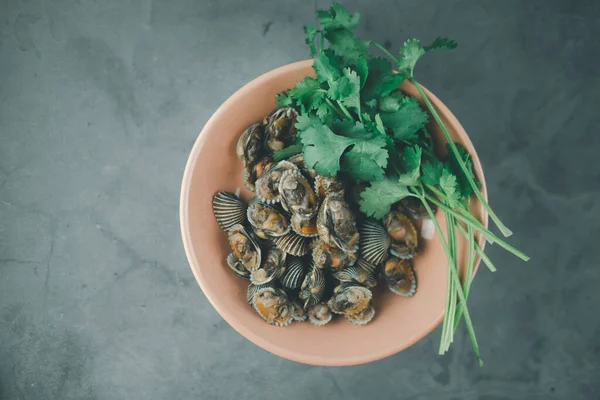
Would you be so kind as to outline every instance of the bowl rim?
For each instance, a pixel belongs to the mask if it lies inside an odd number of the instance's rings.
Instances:
[[[193,248],[189,226],[189,194],[194,169],[199,156],[206,142],[204,132],[210,130],[220,115],[227,112],[229,105],[235,102],[241,97],[271,80],[287,73],[291,70],[303,69],[312,66],[313,59],[307,59],[278,67],[259,76],[243,86],[222,103],[211,116],[202,129],[196,139],[186,163],[183,175],[180,196],[180,205],[179,209],[181,234],[185,252],[191,270],[198,284],[210,303],[225,321],[241,335],[258,346],[276,355],[286,359],[306,364],[324,366],[347,366],[368,363],[388,357],[401,351],[411,346],[429,334],[442,322],[444,311],[420,334],[412,337],[398,345],[385,347],[380,351],[365,355],[341,357],[322,357],[308,356],[276,345],[249,330],[232,314],[220,307],[219,301],[212,296],[207,288],[199,270],[199,263]],[[481,185],[481,192],[486,202],[488,201],[486,181],[479,157],[468,135],[454,114],[432,93],[428,89],[421,85],[430,100],[460,137],[473,160],[474,171]],[[487,228],[489,221],[488,213],[480,203],[481,207],[482,224]],[[472,280],[474,279],[481,260],[476,253]],[[485,247],[485,239],[480,234],[478,242],[483,251]]]

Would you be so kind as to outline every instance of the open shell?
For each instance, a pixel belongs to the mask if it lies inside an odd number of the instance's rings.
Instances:
[[[273,204],[280,201],[279,188],[279,183],[284,172],[288,170],[297,170],[296,165],[284,160],[278,163],[273,165],[263,173],[261,177],[256,180],[255,187],[257,196],[266,203]]]
[[[309,320],[313,325],[318,326],[322,326],[328,323],[332,320],[332,314],[327,304],[323,303],[317,303],[309,308],[307,311]]]
[[[299,217],[305,219],[310,219],[317,214],[319,204],[318,200],[311,186],[308,181],[299,170],[286,170],[283,174],[279,182],[279,192],[281,204],[286,210]]]
[[[370,322],[374,318],[375,314],[375,310],[371,303],[364,310],[352,316],[345,316],[351,323],[358,325],[364,325]]]
[[[392,256],[385,262],[382,275],[387,286],[394,293],[406,297],[410,297],[416,293],[417,285],[417,280],[415,271],[411,261],[406,259],[397,258]]]
[[[292,318],[296,321],[306,321],[308,317],[307,313],[302,304],[299,300],[295,299],[290,303],[292,303],[293,311]]]
[[[259,315],[269,324],[277,326],[287,326],[292,322],[293,308],[286,294],[283,290],[270,287],[265,287],[257,290],[256,294],[253,297],[252,305]]]
[[[261,123],[255,123],[246,129],[239,138],[236,147],[236,152],[238,157],[245,167],[251,167],[263,157],[264,153],[263,140],[264,142],[264,130]]]
[[[320,302],[323,298],[325,290],[325,275],[321,269],[313,265],[311,269],[307,274],[301,286],[301,290],[299,294],[300,299],[304,301],[304,306],[306,309]]]
[[[317,224],[316,223],[316,218],[307,219],[300,217],[297,215],[292,215],[291,220],[291,224],[292,228],[298,235],[306,237],[314,237],[318,236]]]
[[[328,267],[334,269],[340,269],[355,263],[357,257],[356,253],[345,252],[336,246],[332,246],[323,242],[317,242],[314,247],[312,255],[315,265],[320,268],[324,268]]]
[[[253,270],[250,275],[251,282],[256,285],[260,285],[268,283],[282,276],[286,269],[285,260],[286,262],[286,253],[273,245],[268,251],[266,257],[261,263],[260,268]]]
[[[393,211],[384,216],[384,225],[391,239],[390,251],[394,256],[405,259],[411,259],[416,253],[418,245],[418,234],[416,228],[407,216],[398,211]]]
[[[337,178],[320,175],[315,177],[314,188],[316,195],[322,199],[324,199],[329,193],[337,193],[343,196],[345,193],[345,188],[342,182],[337,179]]]
[[[374,274],[369,269],[363,268],[357,263],[357,264],[350,266],[344,268],[334,273],[334,277],[336,277],[340,282],[357,283],[365,286],[368,288],[372,288],[377,285],[377,281]]]
[[[214,215],[220,227],[224,230],[229,230],[233,225],[245,223],[246,218],[246,206],[235,194],[224,191],[219,191],[213,196],[212,205]]]
[[[286,215],[277,207],[261,201],[258,197],[254,197],[250,202],[247,211],[247,218],[250,224],[257,230],[262,231],[267,235],[276,237],[286,235],[290,230],[290,224]]]
[[[265,143],[267,148],[272,151],[280,150],[294,143],[297,135],[297,129],[295,128],[296,120],[298,113],[292,108],[279,108],[267,116],[264,121],[266,126],[265,137]]]
[[[227,265],[240,277],[247,280],[250,279],[250,274],[248,270],[244,267],[242,263],[233,251],[226,258]]]
[[[405,210],[412,218],[417,219],[425,219],[430,217],[426,209],[421,200],[413,196],[408,196],[399,201],[398,205],[401,210]],[[428,203],[431,208],[435,213],[436,207],[433,203]]]
[[[244,185],[251,191],[254,192],[256,189],[256,180],[262,176],[262,174],[272,166],[272,156],[265,156],[253,165],[245,167],[243,173],[242,177]]]
[[[228,232],[229,243],[233,251],[246,269],[250,271],[258,269],[261,264],[262,253],[256,237],[241,224],[236,224]]]
[[[287,265],[285,274],[280,279],[281,283],[285,288],[290,289],[296,289],[300,288],[306,274],[307,268],[303,259],[301,258],[291,256],[287,258]]]
[[[284,236],[273,238],[274,243],[281,249],[285,252],[291,255],[298,256],[302,256],[308,253],[309,249],[310,239],[299,235],[294,232],[290,232]]]
[[[356,315],[362,311],[369,305],[372,298],[372,292],[366,287],[356,284],[349,285],[344,285],[338,286],[338,288],[330,299],[328,305],[332,312],[349,316],[353,316]]]
[[[379,265],[384,262],[388,256],[391,240],[385,229],[378,221],[371,219],[366,219],[360,226],[360,250],[361,258],[374,265]]]
[[[343,197],[336,193],[332,193],[325,198],[322,204],[318,215],[317,224],[320,237],[326,244],[338,246],[341,249],[348,252],[356,252],[358,249],[360,235],[357,229],[354,215],[348,204]]]
[[[250,305],[254,304],[253,303],[254,297],[259,290],[266,287],[274,287],[272,283],[270,283],[263,285],[256,285],[252,283],[249,283],[247,290],[247,303]]]

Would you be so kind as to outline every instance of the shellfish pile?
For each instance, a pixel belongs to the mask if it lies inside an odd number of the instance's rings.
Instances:
[[[352,323],[362,325],[371,321],[376,313],[371,300],[378,275],[391,292],[402,296],[412,296],[416,291],[416,276],[411,260],[418,250],[418,235],[411,218],[425,218],[426,214],[419,202],[414,202],[409,198],[400,201],[382,221],[366,218],[359,213],[353,194],[353,184],[337,178],[319,175],[305,164],[301,153],[277,162],[273,160],[273,151],[283,149],[296,141],[295,121],[297,114],[292,108],[280,108],[268,115],[262,123],[255,123],[243,132],[236,146],[237,156],[244,165],[243,184],[257,195],[246,204],[233,193],[218,191],[213,198],[213,211],[219,225],[227,234],[232,251],[227,257],[227,264],[239,278],[249,280],[247,301],[265,321],[272,325],[287,326],[293,321],[309,321],[318,327],[327,324],[335,314],[342,315]]]

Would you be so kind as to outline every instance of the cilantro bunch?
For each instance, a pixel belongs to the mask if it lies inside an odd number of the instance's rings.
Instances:
[[[353,32],[360,20],[360,14],[352,14],[336,2],[328,11],[317,11],[318,26],[312,24],[305,27],[306,41],[314,58],[315,78],[306,77],[293,88],[277,95],[277,105],[295,108],[299,114],[297,121],[299,142],[274,154],[278,160],[302,152],[307,165],[323,175],[370,183],[361,193],[360,208],[364,214],[380,219],[390,211],[392,205],[407,196],[414,196],[421,200],[433,222],[447,256],[449,273],[446,304],[439,351],[441,355],[448,350],[459,322],[463,315],[477,360],[482,364],[478,346],[466,302],[472,277],[476,252],[492,272],[496,268],[477,243],[476,232],[491,243],[495,243],[527,262],[529,258],[484,227],[469,211],[469,200],[474,193],[503,235],[510,236],[511,232],[499,219],[485,200],[472,169],[472,160],[464,148],[453,142],[446,127],[413,73],[417,60],[434,49],[456,49],[457,43],[445,38],[438,38],[425,47],[416,39],[406,40],[396,56],[378,43],[357,39]],[[464,284],[460,282],[457,263],[456,230],[468,240],[469,246],[467,275]],[[441,158],[434,152],[432,139],[426,128],[430,114],[441,129],[447,141],[447,155]],[[422,109],[417,99],[398,90],[399,85],[406,80],[415,86],[429,112]],[[444,212],[448,229],[446,240],[435,217],[431,203]],[[372,56],[369,52],[371,46],[378,48],[387,58]]]

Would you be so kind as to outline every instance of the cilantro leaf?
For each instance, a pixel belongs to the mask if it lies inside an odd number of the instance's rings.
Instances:
[[[344,154],[342,159],[344,170],[353,178],[358,180],[375,181],[383,179],[388,159],[388,152],[385,148],[387,143],[382,136],[378,136],[368,140],[358,141],[348,152]]]
[[[296,126],[300,131],[298,134],[304,146],[304,159],[308,167],[314,169],[320,174],[330,176],[334,176],[340,171],[340,158],[349,146],[355,143],[355,139],[348,138],[337,135],[327,126],[308,117],[309,123],[304,119],[301,122],[299,117]]]
[[[386,112],[394,112],[399,109],[403,99],[405,96],[399,91],[395,91],[388,96],[381,99],[379,105],[379,110]]]
[[[457,186],[462,200],[467,200],[473,192],[468,180],[460,167],[460,166],[452,151],[451,152],[447,143],[448,150],[447,163],[450,170],[457,179]],[[472,161],[468,152],[464,148],[463,146],[456,144],[459,153],[461,158],[465,164],[473,180],[480,186],[474,174]]]
[[[289,96],[296,100],[296,102],[305,106],[306,108],[311,109],[311,104],[314,100],[313,97],[318,94],[314,92],[320,89],[320,85],[318,81],[310,77],[306,77],[302,80],[297,82],[295,87],[289,91]]]
[[[318,122],[314,120],[309,116],[305,114],[301,114],[297,117],[295,127],[298,131],[304,131],[308,129],[313,127],[316,124],[318,124]]]
[[[408,39],[400,49],[400,57],[398,60],[398,67],[400,72],[412,78],[416,62],[427,52],[437,49],[453,49],[457,47],[457,43],[454,41],[447,38],[438,37],[429,46],[422,47],[420,41],[416,39]]]
[[[349,67],[357,72],[357,73],[360,78],[360,88],[364,87],[369,74],[367,62],[365,58],[360,58],[355,60],[352,60],[344,65],[345,67]]]
[[[457,180],[456,176],[451,173],[446,169],[443,169],[441,176],[439,180],[439,186],[446,196],[446,201],[450,207],[455,208],[459,203],[461,195],[457,190]]]
[[[434,185],[432,186],[438,185],[444,169],[444,165],[439,160],[435,159],[428,161],[424,162],[422,166],[422,182],[425,184]]]
[[[330,50],[324,50],[315,59],[313,65],[317,78],[321,82],[332,82],[336,80],[340,77],[340,67],[339,62]]]
[[[341,121],[335,121],[332,127],[335,132],[340,134],[346,137],[359,139],[368,137],[368,134],[363,123],[359,122],[353,122],[349,120],[345,119]]]
[[[393,131],[395,139],[400,140],[408,140],[413,139],[416,133],[425,126],[428,121],[428,114],[423,110],[421,108],[418,102],[415,98],[406,96],[403,100],[398,110],[393,113],[382,113],[381,117],[385,125]]]
[[[367,188],[361,192],[361,199],[359,203],[360,208],[367,216],[371,216],[381,220],[390,210],[392,205],[398,201],[411,194],[406,186],[397,181],[387,178],[382,180],[374,182]]]
[[[280,107],[288,107],[292,105],[293,104],[293,100],[290,96],[290,90],[286,90],[288,91],[281,92],[276,95],[276,104]]]
[[[315,44],[315,39],[319,31],[317,29],[314,23],[311,23],[306,26],[304,26],[304,31],[306,35],[305,42],[310,48],[310,56],[314,58],[317,52]]]
[[[370,43],[369,41],[364,41],[356,39],[351,31],[344,29],[339,29],[335,30],[329,30],[325,32],[325,36],[331,45],[329,47],[335,54],[348,60],[358,59],[362,57],[366,57]]]
[[[324,121],[327,116],[329,115],[330,111],[329,105],[325,102],[323,102],[318,106],[316,110],[316,114],[322,122],[323,121]]]
[[[392,66],[388,60],[383,58],[372,58],[367,61],[367,63],[369,74],[365,83],[362,94],[362,98],[367,102],[370,100],[388,96],[392,91],[396,90],[405,77],[399,74],[393,73]]]
[[[344,68],[343,72],[344,78],[348,79],[350,91],[345,97],[341,99],[342,102],[345,106],[354,108],[358,111],[360,111],[360,78],[356,72],[349,68]]]
[[[375,116],[375,120],[376,126],[375,124],[376,129],[380,134],[385,135],[386,135],[385,126],[384,128],[383,122],[381,118],[380,114],[376,114]]]
[[[420,176],[420,168],[422,151],[420,147],[415,145],[411,147],[405,147],[402,153],[402,167],[404,172],[399,178],[399,182],[403,184],[408,186],[417,184]]]
[[[320,10],[317,11],[317,17],[324,30],[343,28],[351,30],[357,27],[360,20],[360,14],[358,13],[352,14],[340,4],[336,2],[332,5],[328,11]]]

